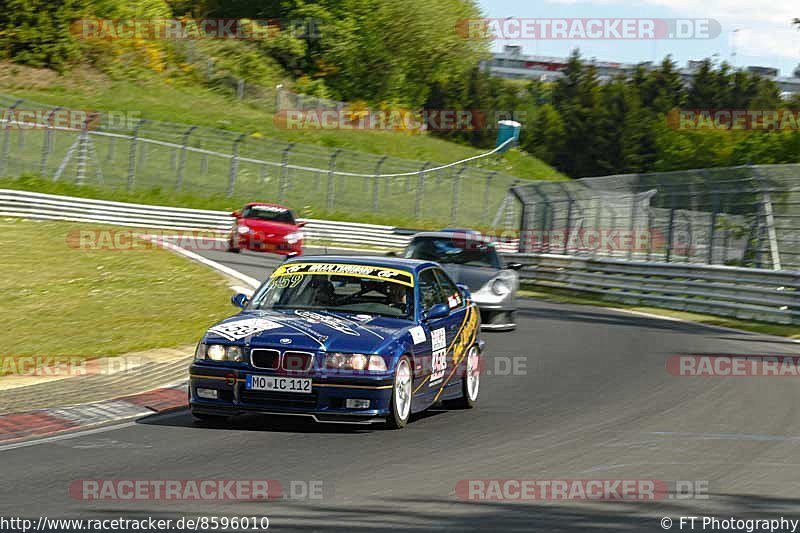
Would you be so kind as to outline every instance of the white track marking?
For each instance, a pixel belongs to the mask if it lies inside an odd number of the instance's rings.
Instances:
[[[77,438],[85,436],[108,432],[135,426],[138,425],[137,420],[143,416],[137,416],[134,420],[130,420],[115,424],[78,431],[74,432],[55,435],[48,437],[41,438],[3,445],[0,445],[0,452],[8,451],[16,449]],[[159,413],[153,412],[148,416],[159,415],[165,418],[171,418],[177,416],[182,416],[186,413],[179,412]]]
[[[222,264],[180,247],[165,240],[160,238],[153,238],[147,235],[140,235],[141,237],[149,240],[168,250],[173,251],[225,274],[251,286],[255,289],[262,284],[257,279],[250,277]]]

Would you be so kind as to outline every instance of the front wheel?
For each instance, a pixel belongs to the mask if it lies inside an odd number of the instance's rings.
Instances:
[[[469,409],[475,407],[478,398],[480,382],[480,352],[477,346],[472,346],[467,353],[466,372],[462,381],[462,396],[449,402],[448,405],[458,408]]]
[[[399,361],[396,369],[392,393],[391,408],[391,412],[387,420],[387,426],[391,429],[399,429],[406,426],[410,417],[413,391],[411,366],[408,356],[403,356]]]

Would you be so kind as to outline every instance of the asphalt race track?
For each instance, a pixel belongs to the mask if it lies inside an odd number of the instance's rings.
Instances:
[[[272,530],[364,531],[369,530],[425,531],[430,529],[517,531],[662,531],[661,517],[673,518],[672,530],[679,530],[678,517],[713,515],[722,518],[800,518],[800,384],[797,377],[676,377],[665,369],[668,357],[683,354],[800,355],[800,344],[787,340],[622,313],[594,307],[523,301],[516,332],[485,334],[489,353],[477,408],[470,411],[436,410],[416,419],[404,430],[394,431],[338,425],[320,425],[294,418],[241,417],[224,426],[199,425],[185,410],[66,439],[61,438],[24,447],[1,448],[0,516],[79,518],[221,516],[268,516]],[[455,495],[458,480],[513,479],[549,480],[656,480],[708,488],[702,498],[679,498],[673,493],[658,501],[639,502],[533,501],[465,501]],[[69,497],[70,482],[84,479],[274,479],[299,488],[295,497],[266,502],[83,501]],[[251,253],[205,252],[208,257],[262,280],[277,260]],[[321,487],[321,497],[303,498],[303,486]]]

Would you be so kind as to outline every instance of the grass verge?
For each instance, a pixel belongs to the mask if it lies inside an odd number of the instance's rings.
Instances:
[[[519,291],[520,296],[553,302],[597,306],[647,313],[671,318],[675,318],[715,326],[724,327],[764,334],[773,335],[795,339],[800,339],[800,329],[796,326],[775,324],[762,322],[749,321],[733,318],[702,314],[691,312],[628,304],[607,300],[599,300],[577,291],[528,285]]]
[[[111,227],[59,222],[44,222],[0,218],[0,244],[5,252],[0,259],[3,275],[0,281],[0,313],[6,317],[0,338],[5,354],[12,356],[64,356],[87,357],[108,356],[147,349],[178,346],[196,342],[213,322],[233,314],[227,282],[213,271],[166,251],[147,247],[126,251],[80,249],[69,243],[70,232],[88,228],[109,229]]]

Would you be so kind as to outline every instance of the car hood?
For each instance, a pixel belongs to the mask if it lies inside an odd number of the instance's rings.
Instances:
[[[239,220],[238,225],[245,225],[254,230],[261,232],[273,233],[277,235],[285,235],[298,229],[296,225],[272,221],[269,221],[257,219],[250,219],[244,218]]]
[[[440,263],[443,268],[447,273],[456,283],[465,285],[469,288],[470,292],[476,292],[498,274],[499,270],[491,267],[482,267],[472,266],[450,263]]]
[[[414,325],[411,321],[358,313],[336,313],[295,309],[281,310],[244,311],[217,324],[208,330],[205,339],[207,343],[220,343],[243,342],[252,347],[274,347],[300,350],[361,353],[377,353]]]

